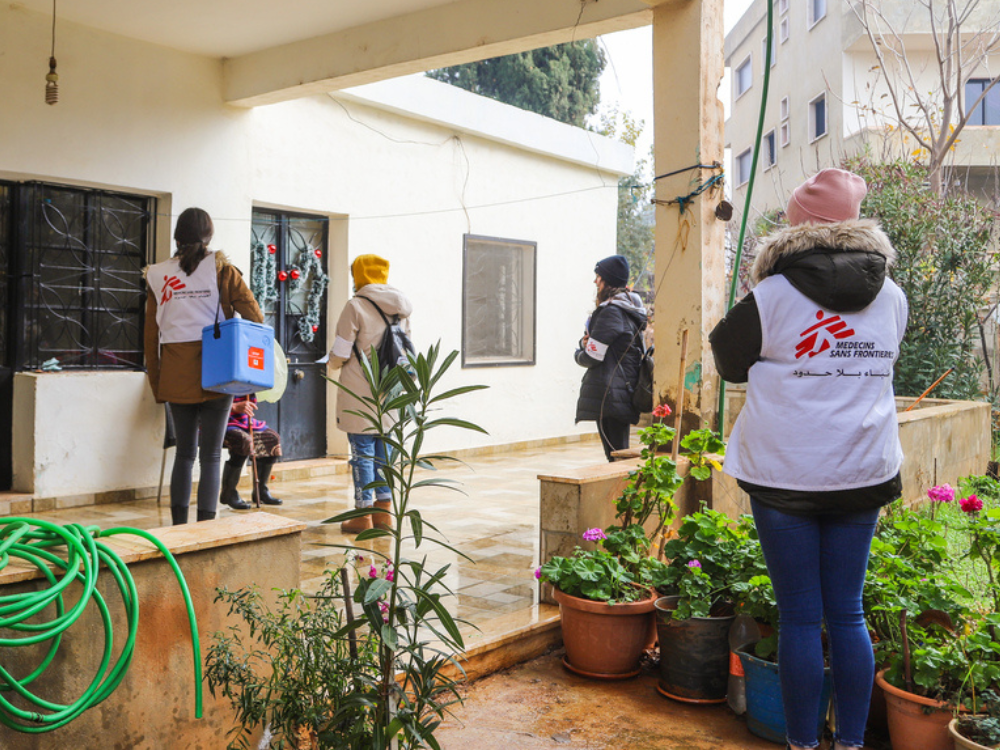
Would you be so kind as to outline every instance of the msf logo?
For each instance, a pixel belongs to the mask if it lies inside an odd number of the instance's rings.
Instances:
[[[160,304],[162,305],[171,300],[173,296],[174,291],[184,289],[186,285],[176,276],[164,276],[164,284],[161,290],[161,297]]]
[[[856,332],[838,315],[824,317],[824,311],[820,310],[815,314],[818,322],[800,333],[800,339],[795,349],[796,360],[805,355],[812,357],[825,351],[831,347],[831,339],[841,340],[853,336]]]

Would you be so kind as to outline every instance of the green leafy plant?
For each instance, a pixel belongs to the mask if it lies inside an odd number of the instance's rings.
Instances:
[[[595,549],[585,550],[578,547],[570,557],[553,557],[537,570],[535,575],[568,595],[613,603],[632,601],[647,597],[656,577],[664,566],[654,555],[653,540],[662,536],[675,517],[674,495],[683,484],[684,478],[678,475],[676,463],[659,449],[672,443],[676,431],[659,421],[638,431],[642,445],[640,466],[630,474],[623,492],[616,500],[616,524],[605,529],[588,529],[583,536],[584,540],[597,543]],[[652,414],[657,421],[670,415],[670,409],[665,405],[658,405]],[[651,518],[654,522],[652,534],[647,534],[646,527]]]
[[[756,571],[761,554],[751,518],[744,515],[735,522],[723,513],[707,508],[702,509],[683,518],[675,536],[665,543],[663,551],[669,563],[654,573],[654,585],[662,595],[680,595],[676,609],[672,610],[672,618],[707,617],[720,600],[734,601],[734,584],[750,577],[750,571]]]
[[[981,745],[992,747],[1000,746],[1000,696],[996,691],[988,690],[982,692],[975,714],[971,715],[966,714],[958,716],[957,729],[961,735]]]
[[[720,434],[706,428],[690,431],[680,442],[680,454],[688,459],[690,463],[690,473],[695,479],[704,480],[710,477],[712,468],[722,471],[722,466],[713,456],[720,456],[725,454],[725,444]]]
[[[345,624],[338,603],[341,593],[338,571],[329,571],[321,590],[313,597],[296,590],[279,592],[275,608],[269,607],[256,585],[236,591],[220,588],[214,601],[223,603],[240,622],[215,635],[206,655],[205,675],[212,694],[218,693],[229,700],[236,714],[237,726],[233,728],[228,748],[249,748],[256,732],[262,731],[270,737],[270,748],[298,747],[301,738],[316,739],[325,747],[365,747],[371,736],[371,712],[364,709],[349,714],[342,709],[347,699],[375,670],[377,662],[372,642],[363,638],[353,652],[347,638],[337,636]]]
[[[424,518],[412,500],[414,493],[426,488],[456,488],[451,480],[418,474],[418,470],[433,470],[451,457],[421,453],[429,430],[444,427],[483,431],[478,425],[439,413],[444,401],[486,386],[470,385],[439,392],[439,385],[458,353],[441,358],[438,344],[425,354],[409,355],[409,363],[382,372],[376,356],[360,358],[369,393],[350,393],[364,405],[356,413],[368,422],[370,432],[381,437],[390,450],[381,478],[367,487],[389,489],[392,494],[392,529],[375,528],[358,534],[357,542],[381,538],[388,552],[348,547],[347,558],[358,582],[352,596],[360,611],[356,618],[341,619],[333,602],[338,593],[334,572],[318,597],[305,597],[298,592],[283,595],[281,607],[272,615],[253,590],[219,595],[246,622],[248,634],[219,635],[209,661],[210,686],[230,698],[237,709],[239,747],[256,727],[267,726],[280,747],[302,739],[301,731],[321,749],[352,750],[440,748],[434,734],[450,705],[461,699],[451,674],[463,672],[454,656],[465,648],[458,620],[449,613],[442,599],[452,593],[444,582],[450,565],[432,566],[426,556],[404,556],[404,547],[417,551],[428,542],[462,555],[435,535],[439,531]],[[370,511],[350,510],[324,522],[337,524]],[[358,556],[373,555],[372,562]]]
[[[772,583],[770,577],[764,573],[759,573],[741,581],[735,582],[732,587],[737,613],[751,616],[761,627],[761,639],[754,644],[755,655],[760,658],[772,661],[776,660],[778,633],[778,610]],[[758,569],[764,565],[762,559],[750,569]]]
[[[443,402],[486,386],[468,385],[439,392],[440,383],[459,352],[453,351],[441,359],[439,344],[424,353],[408,355],[409,363],[382,372],[376,355],[360,358],[369,393],[357,394],[332,381],[364,404],[356,413],[369,423],[368,432],[382,438],[388,449],[387,463],[380,468],[384,477],[367,486],[373,489],[384,487],[392,493],[391,529],[374,528],[360,533],[355,540],[387,539],[389,553],[371,552],[384,558],[384,575],[361,576],[354,597],[363,615],[338,633],[363,632],[374,641],[377,664],[374,680],[363,682],[334,717],[336,724],[364,707],[372,712],[372,738],[364,750],[396,747],[406,750],[419,747],[439,748],[434,733],[449,706],[461,698],[448,669],[461,670],[454,656],[465,648],[458,621],[448,611],[442,599],[454,593],[444,584],[450,565],[432,566],[426,556],[404,556],[404,543],[416,550],[429,543],[462,555],[438,536],[438,529],[425,519],[412,499],[414,493],[426,488],[455,488],[453,481],[433,476],[418,476],[418,470],[434,470],[439,463],[455,460],[448,456],[422,454],[428,431],[446,427],[485,432],[472,422],[440,414]],[[325,523],[342,523],[367,511],[354,509],[329,519]]]

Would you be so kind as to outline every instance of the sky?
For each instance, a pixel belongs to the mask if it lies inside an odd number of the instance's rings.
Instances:
[[[617,104],[619,110],[629,112],[633,118],[644,121],[644,130],[636,151],[637,159],[649,154],[653,139],[652,64],[652,26],[647,26],[599,37],[608,60],[606,68],[600,80],[602,109],[609,108]],[[727,34],[751,5],[752,0],[724,0],[724,27]],[[720,96],[728,108],[728,73],[719,89]]]

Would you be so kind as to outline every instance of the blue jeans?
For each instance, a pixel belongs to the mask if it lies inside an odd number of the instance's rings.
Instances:
[[[880,510],[876,509],[839,515],[807,516],[788,515],[751,499],[752,509],[767,566],[773,584],[780,616],[778,661],[788,742],[803,747],[816,747],[824,666],[821,630],[825,619],[828,637],[837,728],[836,742],[848,747],[862,747],[874,674],[874,658],[861,600],[873,532]]]
[[[348,436],[352,457],[349,462],[351,466],[354,488],[355,508],[371,508],[375,500],[384,501],[391,500],[392,495],[388,487],[367,488],[372,482],[384,480],[380,467],[386,464],[391,458],[391,451],[381,438],[371,434],[349,434]]]

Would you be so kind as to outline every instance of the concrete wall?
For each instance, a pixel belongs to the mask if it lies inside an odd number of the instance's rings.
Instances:
[[[21,734],[5,728],[0,733],[5,750],[47,750],[51,748],[189,748],[193,750],[220,750],[235,718],[226,699],[214,699],[205,687],[203,719],[195,719],[194,674],[190,631],[186,608],[175,578],[167,562],[146,541],[113,536],[107,543],[127,562],[138,590],[139,624],[133,660],[124,680],[110,697],[63,727],[45,734]],[[255,581],[272,605],[275,599],[274,590],[298,587],[302,524],[260,513],[212,522],[161,529],[152,532],[173,552],[186,579],[194,603],[203,658],[214,634],[236,624],[214,600],[217,587],[242,588]],[[104,629],[94,601],[80,618],[65,634],[56,658],[31,689],[51,700],[68,702],[79,697],[94,677],[104,646]],[[123,607],[112,576],[103,568],[98,589],[105,596],[111,609],[116,657],[127,631]],[[0,575],[0,596],[41,586],[32,568],[14,560]],[[37,666],[37,647],[5,648],[4,667],[21,678]],[[75,603],[78,592],[70,595],[68,604]]]
[[[413,102],[430,100],[429,91],[447,89],[447,110],[432,117],[425,108],[390,106],[395,81],[248,110],[224,105],[220,96],[223,63],[62,22],[59,29],[60,103],[52,107],[43,103],[44,79],[37,76],[37,49],[48,50],[51,18],[13,6],[0,6],[0,98],[15,116],[0,118],[0,179],[35,179],[149,194],[158,198],[157,259],[169,257],[172,218],[190,204],[205,207],[216,221],[215,245],[248,271],[251,215],[254,206],[288,209],[325,216],[331,220],[329,310],[330,332],[350,292],[349,263],[356,255],[375,252],[391,260],[390,282],[405,290],[414,303],[413,334],[420,349],[440,340],[445,351],[461,348],[462,236],[469,233],[537,243],[536,363],[532,366],[455,369],[443,385],[486,383],[491,389],[456,401],[454,411],[488,429],[488,437],[443,428],[431,434],[429,449],[448,450],[592,432],[594,425],[572,423],[581,372],[571,357],[593,302],[594,262],[614,252],[618,177],[632,170],[632,150],[607,139],[541,118],[426,79],[411,82],[422,92]],[[19,399],[34,394],[35,401],[15,407],[33,419],[15,423],[18,462],[14,490],[58,496],[157,484],[162,420],[142,390],[140,376],[100,374],[96,380],[48,372],[18,386]],[[69,431],[61,421],[74,405],[93,401],[86,433],[89,446],[117,445],[126,427],[132,443],[126,459],[97,461],[79,448],[78,420]],[[327,430],[331,454],[346,455],[346,438],[334,426],[335,389],[330,385]],[[51,395],[61,419],[49,419],[50,407],[36,400]]]

